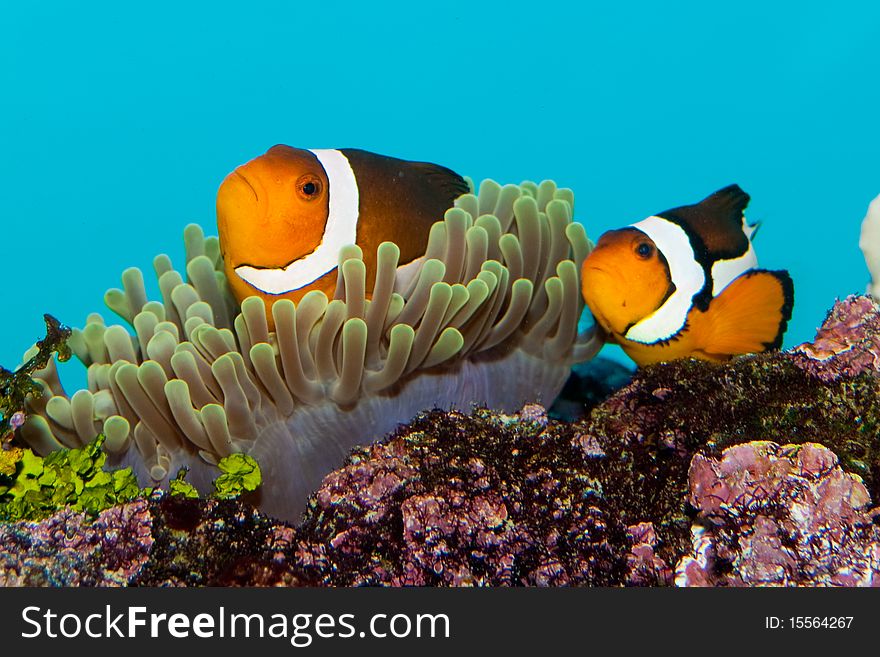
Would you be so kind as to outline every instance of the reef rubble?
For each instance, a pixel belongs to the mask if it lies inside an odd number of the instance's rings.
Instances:
[[[833,586],[880,586],[880,527],[873,523],[872,514],[867,508],[871,498],[859,477],[841,470],[835,453],[818,444],[788,445],[757,441],[729,447],[718,459],[697,454],[692,461],[689,476],[690,502],[698,511],[699,524],[692,528],[693,554],[681,558],[676,568],[676,584],[682,586],[828,585]]]
[[[151,511],[148,500],[140,499],[104,510],[95,519],[67,508],[40,522],[0,523],[0,586],[125,586],[140,570],[149,559],[153,544]]]
[[[871,297],[855,296],[837,302],[813,341],[788,351],[745,356],[724,364],[685,360],[645,367],[604,402],[601,394],[579,406],[571,394],[551,412],[533,404],[512,415],[485,409],[425,412],[380,442],[355,449],[310,497],[300,524],[282,523],[255,510],[244,500],[200,500],[160,493],[102,512],[95,520],[64,510],[41,522],[0,525],[3,583],[10,585],[304,585],[557,586],[562,585],[795,586],[864,586],[880,584],[880,528],[876,504],[880,496],[880,315]],[[583,372],[566,390],[583,390]]]

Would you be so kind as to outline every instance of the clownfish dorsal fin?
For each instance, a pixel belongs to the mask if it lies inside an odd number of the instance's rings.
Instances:
[[[426,183],[436,188],[449,194],[453,200],[462,195],[470,192],[470,188],[466,180],[458,174],[451,170],[443,166],[425,162],[411,162],[412,169],[424,177]]]
[[[448,199],[450,208],[454,199],[470,191],[467,181],[451,169],[434,163],[408,161],[381,155],[358,149],[341,149],[351,162],[359,178],[378,183],[379,189],[387,189],[388,184],[394,184],[404,190],[414,186],[420,190],[423,196],[438,197]],[[438,219],[442,219],[442,214]]]
[[[793,309],[793,284],[788,272],[753,269],[740,276],[728,285],[719,296],[713,299],[707,312],[700,318],[697,338],[703,352],[713,355],[724,355],[750,353],[779,348]]]
[[[710,267],[715,261],[734,259],[744,254],[749,248],[749,235],[743,213],[751,198],[738,185],[734,184],[717,191],[696,204],[670,209],[657,215],[680,224],[691,236],[694,244],[695,255]]]

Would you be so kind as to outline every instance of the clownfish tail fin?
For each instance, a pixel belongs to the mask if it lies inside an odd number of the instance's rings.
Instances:
[[[743,274],[728,285],[719,296],[713,299],[706,314],[706,334],[703,338],[706,352],[713,354],[726,354],[731,355],[760,352],[779,348],[793,309],[794,293],[793,282],[787,271],[773,271],[754,269]]]

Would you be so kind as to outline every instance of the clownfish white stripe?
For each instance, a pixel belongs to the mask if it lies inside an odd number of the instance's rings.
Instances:
[[[427,257],[423,256],[413,260],[410,262],[397,267],[395,281],[393,290],[400,294],[404,294],[411,289]]]
[[[756,253],[750,240],[748,250],[741,256],[737,258],[726,260],[719,260],[714,263],[711,271],[713,283],[713,297],[718,296],[731,282],[750,269],[757,268],[758,263]]]
[[[283,294],[294,291],[310,284],[332,271],[338,266],[338,253],[341,248],[356,243],[359,214],[359,192],[354,172],[347,157],[337,149],[309,149],[319,161],[327,175],[329,204],[328,215],[322,241],[313,252],[290,263],[282,268],[257,268],[249,266],[238,267],[234,271],[246,282],[267,294]]]
[[[651,344],[671,338],[683,328],[692,306],[693,297],[702,290],[705,284],[705,274],[703,268],[697,261],[689,238],[686,232],[674,222],[658,216],[652,216],[630,226],[647,235],[665,257],[669,267],[670,277],[676,289],[657,310],[632,326],[625,334],[626,339],[646,344]]]

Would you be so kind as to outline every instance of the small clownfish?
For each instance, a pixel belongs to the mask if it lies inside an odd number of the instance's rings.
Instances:
[[[470,191],[466,181],[451,170],[434,164],[406,161],[355,149],[298,149],[278,144],[260,156],[235,169],[221,184],[217,198],[217,220],[225,273],[238,302],[253,294],[265,299],[271,324],[271,306],[277,299],[288,298],[297,303],[309,290],[322,290],[332,299],[337,283],[338,254],[341,247],[356,244],[362,249],[367,277],[367,291],[372,290],[376,272],[376,249],[383,241],[392,241],[400,248],[399,269],[423,257],[432,224],[441,219],[457,197]]]
[[[747,224],[743,213],[750,198],[738,185],[731,185],[694,204],[665,211],[629,226],[604,233],[582,266],[582,295],[598,323],[638,365],[689,357],[721,362],[735,355],[779,348],[793,308],[793,284],[788,272],[758,269],[752,239],[758,226]]]

